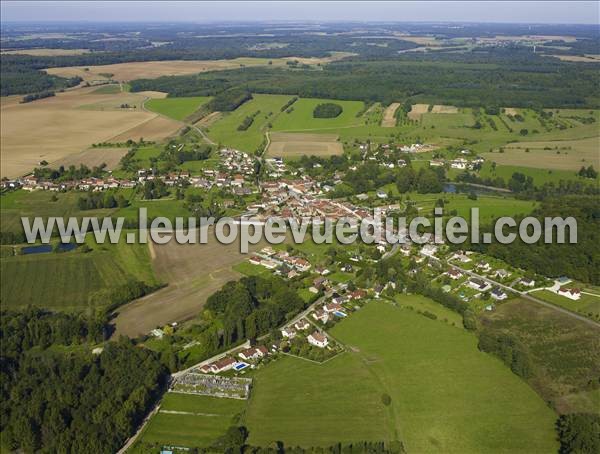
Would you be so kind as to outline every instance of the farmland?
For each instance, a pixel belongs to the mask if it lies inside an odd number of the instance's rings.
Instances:
[[[397,110],[400,106],[400,103],[392,103],[386,108],[384,112],[383,117],[381,124],[382,127],[396,127],[396,119],[395,115]]]
[[[292,105],[292,108],[287,110],[279,115],[273,124],[273,131],[295,132],[323,130],[324,132],[328,130],[335,130],[339,128],[348,128],[362,123],[362,120],[356,116],[363,109],[364,103],[357,101],[349,101],[329,100],[309,98],[301,98]],[[343,110],[341,114],[334,118],[313,118],[313,112],[316,106],[326,102],[331,102],[340,105]]]
[[[554,293],[548,290],[542,290],[533,292],[532,295],[540,299],[560,306],[572,311],[577,312],[600,320],[600,294],[593,295],[589,293],[583,293],[579,300],[572,300],[563,296]]]
[[[179,121],[183,120],[197,110],[201,106],[207,102],[211,98],[205,97],[186,97],[182,98],[175,98],[153,99],[150,100],[145,103],[146,108],[152,111]]]
[[[89,148],[80,152],[58,160],[52,163],[53,168],[63,166],[67,168],[71,165],[79,166],[84,165],[90,168],[104,164],[106,164],[107,170],[113,170],[118,168],[120,159],[127,153],[128,149],[124,147],[110,148],[112,147],[104,147],[100,148]]]
[[[479,352],[473,335],[440,321],[432,321],[410,310],[373,302],[334,328],[332,334],[350,347],[348,352],[321,366],[290,358],[284,358],[256,374],[254,391],[243,419],[250,432],[250,443],[266,445],[274,440],[283,440],[285,444],[306,446],[363,439],[402,440],[409,451],[424,452],[435,450],[467,452],[493,451],[503,449],[549,452],[555,449],[553,432],[554,414],[530,388],[495,359]],[[390,395],[393,403],[387,408],[381,404],[380,396],[383,392]],[[292,405],[279,405],[283,401]],[[412,297],[405,297],[410,304]]]
[[[228,427],[234,423],[236,416],[244,410],[245,401],[230,399],[221,399],[211,397],[168,393],[161,403],[161,408],[144,430],[141,437],[129,452],[134,453],[146,453],[153,449],[158,449],[165,445],[186,446],[208,446],[218,438],[224,434]]]
[[[270,145],[267,151],[267,156],[278,156],[292,159],[304,155],[328,156],[343,153],[343,146],[338,140],[338,136],[334,134],[318,134],[296,133],[272,133],[270,136]]]
[[[88,87],[60,93],[56,96],[25,104],[14,103],[3,98],[1,107],[2,129],[1,176],[13,177],[30,172],[42,159],[52,163],[76,154],[88,148],[91,144],[110,140],[115,137],[121,137],[133,129],[141,126],[155,118],[156,114],[141,111],[141,109],[123,109],[119,106],[124,103],[141,104],[142,96],[120,92],[116,94],[94,94],[95,87]],[[178,129],[178,124],[165,119],[166,124],[161,125],[156,132],[144,136],[164,137]],[[134,138],[139,139],[137,132]]]

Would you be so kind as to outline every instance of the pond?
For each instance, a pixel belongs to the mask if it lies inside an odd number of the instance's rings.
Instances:
[[[44,244],[44,245],[31,246],[23,247],[21,250],[22,254],[25,255],[44,253],[48,253],[53,251],[53,246],[48,244],[48,245]],[[62,251],[67,252],[75,249],[78,245],[71,243],[62,243],[57,247]]]

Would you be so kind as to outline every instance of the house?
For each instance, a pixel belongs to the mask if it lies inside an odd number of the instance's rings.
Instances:
[[[570,299],[575,300],[579,300],[581,296],[581,292],[580,289],[574,288],[572,288],[560,287],[558,291],[557,292],[559,295],[564,296]]]
[[[382,190],[377,190],[376,194],[378,198],[382,199],[386,199],[388,196],[386,192]]]
[[[491,297],[497,300],[503,300],[507,298],[508,297],[507,295],[501,288],[497,287],[491,291]]]
[[[459,158],[452,161],[451,162],[451,168],[456,169],[463,170],[467,169],[468,165],[468,161],[463,158]]]
[[[486,272],[490,271],[491,269],[491,265],[490,267],[489,263],[483,261],[478,263],[476,268],[481,271]]]
[[[297,334],[295,330],[292,328],[288,327],[281,330],[281,332],[282,336],[289,339],[293,339],[296,335]]]
[[[498,278],[503,279],[504,279],[510,276],[511,273],[503,269],[498,269],[500,270],[495,271],[493,275]]]
[[[311,315],[315,320],[320,321],[323,323],[327,323],[329,319],[329,317],[328,313],[323,310],[318,309],[314,311],[313,311]]]
[[[310,323],[304,319],[302,319],[300,320],[294,324],[294,328],[295,328],[300,331],[302,331],[306,329],[310,326]]]
[[[203,366],[201,369],[202,372],[210,372],[215,374],[229,370],[233,368],[236,363],[235,359],[227,357],[212,363],[208,365]]]
[[[320,348],[325,348],[328,344],[328,338],[323,334],[315,331],[307,337],[307,339],[310,344]]]
[[[534,287],[535,285],[535,280],[527,278],[522,278],[520,281],[520,282],[523,286],[530,287]]]
[[[490,289],[491,285],[487,282],[477,278],[470,278],[468,282],[469,287],[470,287],[476,290],[484,292]]]
[[[457,260],[461,262],[462,263],[466,263],[471,262],[471,258],[468,257],[468,255],[461,251],[459,251],[452,255],[451,260]]]
[[[462,273],[459,270],[455,269],[451,269],[446,272],[446,273],[450,279],[456,280],[461,278],[462,277]]]
[[[257,347],[252,347],[242,351],[237,355],[244,360],[256,360],[266,356],[268,352],[267,348],[263,346]]]
[[[249,259],[249,263],[255,265],[260,265],[261,263],[261,258],[257,256],[251,256]]]
[[[385,288],[385,286],[381,284],[377,284],[374,288],[375,297],[378,299]]]
[[[367,292],[366,291],[361,289],[358,289],[349,293],[349,298],[352,299],[361,299],[366,297],[367,296]]]
[[[151,334],[155,337],[159,339],[161,339],[163,338],[165,333],[164,332],[162,329],[156,328],[151,331]]]
[[[343,308],[342,307],[340,304],[332,302],[323,306],[323,310],[327,313],[332,313],[338,311],[339,311]]]
[[[437,253],[438,247],[434,245],[430,244],[427,244],[422,247],[420,252],[422,255],[429,256],[433,256]]]

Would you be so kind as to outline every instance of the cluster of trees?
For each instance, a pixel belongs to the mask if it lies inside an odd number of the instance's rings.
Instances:
[[[95,166],[91,169],[82,163],[79,167],[71,165],[67,168],[61,166],[57,169],[45,167],[35,168],[33,174],[37,178],[53,181],[63,181],[78,180],[91,177],[99,178],[103,176],[106,166],[105,162],[99,166]]]
[[[135,299],[137,299],[158,289],[161,286],[152,286],[142,281],[137,280],[133,278],[129,278],[125,283],[96,291],[90,295],[90,301],[100,307],[106,307],[105,311],[108,313],[120,306]]]
[[[91,193],[85,196],[80,196],[78,200],[78,208],[81,210],[88,210],[106,208],[124,207],[128,206],[129,202],[122,194],[117,194],[117,196],[110,192],[102,193],[96,192],[98,193]]]
[[[512,265],[530,271],[550,277],[566,276],[576,276],[578,280],[595,284],[600,284],[600,270],[597,265],[597,258],[600,253],[600,209],[597,196],[571,195],[560,197],[551,197],[544,199],[541,205],[532,214],[544,226],[544,217],[574,217],[577,222],[577,243],[573,244],[568,243],[558,244],[555,236],[552,243],[544,243],[544,234],[537,243],[527,244],[519,239],[509,244],[502,244],[494,242],[487,244],[480,243],[470,244],[469,248],[480,251],[503,260]],[[505,233],[516,232],[516,229],[505,228]],[[482,231],[493,231],[491,227],[482,227]],[[565,240],[569,241],[569,228],[565,234]],[[521,219],[516,218],[517,226]],[[560,256],[560,260],[555,259]]]
[[[159,199],[169,194],[167,187],[162,180],[146,180],[143,187],[143,196],[145,200]]]
[[[478,348],[482,351],[492,354],[500,359],[517,375],[525,379],[531,378],[532,373],[532,363],[524,347],[515,339],[507,333],[493,330],[488,328],[484,328],[478,332]]]
[[[166,371],[153,352],[133,346],[128,340],[105,344],[102,354],[92,355],[89,351],[92,345],[106,339],[106,319],[48,312],[31,308],[20,312],[2,311],[0,319],[0,359],[2,364],[1,375],[0,428],[3,434],[3,441],[9,449],[27,452],[83,452],[106,453],[116,452],[140,423],[159,393],[166,378]],[[62,345],[64,349],[48,348]]]
[[[594,169],[593,165],[591,165],[586,168],[583,165],[577,174],[581,177],[594,179],[598,177],[598,172]]]
[[[246,131],[253,123],[255,117],[259,114],[260,114],[260,110],[259,110],[248,116],[246,116],[242,122],[237,128],[238,131]]]
[[[293,105],[299,98],[296,96],[293,97],[281,107],[280,111],[283,112],[285,111]]]
[[[217,94],[206,106],[212,111],[224,111],[226,112],[235,110],[241,105],[252,98],[251,92],[241,89],[230,89]]]
[[[558,438],[560,443],[560,454],[581,453],[595,453],[600,452],[600,415],[589,413],[575,413],[571,414],[562,415],[558,418],[557,425]]]
[[[294,289],[283,279],[277,278],[248,277],[234,282],[229,282],[220,290],[209,297],[205,307],[219,318],[223,325],[223,332],[220,344],[224,346],[231,345],[245,338],[253,339],[275,328],[304,308],[305,304]]]
[[[27,103],[32,102],[36,100],[42,99],[55,96],[55,92],[53,91],[44,91],[37,93],[33,94],[29,94],[23,97],[21,101],[21,103]]]
[[[337,117],[342,113],[343,109],[339,104],[331,103],[321,103],[316,106],[313,111],[313,118],[333,118]]]

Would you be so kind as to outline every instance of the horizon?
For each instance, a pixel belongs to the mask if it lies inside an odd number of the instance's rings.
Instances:
[[[505,1],[474,2],[464,1],[433,1],[422,2],[407,1],[391,2],[344,2],[343,12],[339,10],[341,2],[330,1],[252,2],[227,1],[199,2],[162,1],[145,4],[142,10],[139,2],[79,2],[53,1],[49,2],[29,1],[4,1],[1,5],[1,24],[24,23],[40,24],[63,23],[180,23],[195,24],[218,23],[264,23],[277,22],[348,23],[466,23],[552,25],[598,25],[600,6],[597,2],[589,1],[568,2],[564,1],[527,1],[523,2]],[[137,19],[120,19],[135,14]],[[397,20],[389,20],[389,16],[398,16]],[[200,16],[192,21],[188,18],[195,15]],[[315,13],[322,16],[314,20]],[[318,6],[317,10],[308,6]]]

